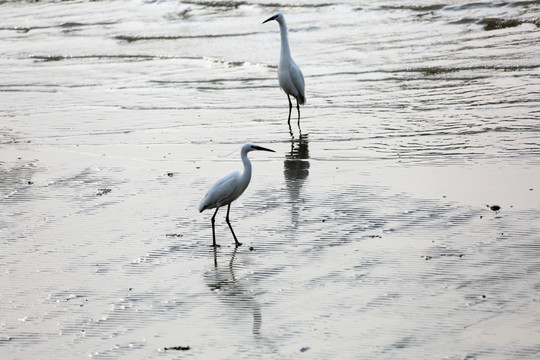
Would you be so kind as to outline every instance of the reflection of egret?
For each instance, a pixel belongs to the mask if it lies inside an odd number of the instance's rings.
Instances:
[[[215,217],[220,207],[227,204],[227,210],[226,221],[234,238],[236,246],[241,245],[234,232],[229,220],[230,204],[240,196],[245,190],[249,184],[252,170],[251,163],[246,154],[251,151],[260,150],[274,152],[274,151],[248,142],[244,144],[241,150],[241,157],[244,167],[243,172],[233,171],[224,176],[213,185],[199,205],[199,211],[201,212],[207,209],[217,208],[211,219],[213,236],[213,246],[216,247],[215,232]]]
[[[223,267],[218,267],[217,262],[217,252],[215,247],[214,252],[215,266],[212,274],[208,273],[207,279],[209,288],[213,291],[218,291],[226,304],[232,305],[242,313],[251,308],[253,315],[253,324],[252,331],[253,335],[260,335],[260,333],[262,322],[262,315],[259,303],[255,299],[251,294],[251,292],[247,290],[241,285],[242,281],[238,282],[235,276],[234,263],[238,247],[235,247],[232,254],[227,268]]]
[[[300,191],[304,181],[308,177],[310,164],[308,160],[309,158],[308,138],[307,135],[301,135],[298,141],[291,140],[291,150],[286,156],[284,163],[284,175],[287,188],[289,195],[292,208],[291,213],[293,225],[297,223],[299,214],[297,208],[300,201]]]
[[[288,124],[290,129],[290,120],[292,108],[291,95],[296,99],[298,114],[298,125],[300,128],[300,112],[299,105],[303,105],[305,102],[305,86],[303,74],[292,58],[288,41],[287,28],[284,16],[279,11],[263,22],[263,24],[272,20],[276,20],[279,24],[280,28],[281,42],[280,59],[278,67],[278,75],[279,85],[288,96],[289,106]]]
[[[285,167],[284,171],[286,180],[290,181],[301,180],[307,178],[309,171],[309,161],[306,160],[309,159],[308,136],[307,134],[305,135],[301,135],[298,141],[291,140],[291,148],[290,153],[286,154]]]

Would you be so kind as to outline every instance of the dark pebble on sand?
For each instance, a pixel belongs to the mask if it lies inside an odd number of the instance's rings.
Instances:
[[[102,196],[106,194],[107,194],[112,191],[112,189],[106,188],[101,188],[99,189],[98,190],[98,191],[96,195],[98,196]]]
[[[174,350],[185,351],[190,350],[190,346],[175,346],[173,347],[165,347],[164,349],[165,351],[170,350]]]
[[[493,211],[498,211],[500,210],[500,206],[498,205],[494,205],[490,206],[490,209]]]

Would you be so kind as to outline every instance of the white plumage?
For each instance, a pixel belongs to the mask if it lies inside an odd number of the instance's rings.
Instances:
[[[226,221],[234,238],[236,246],[241,245],[234,232],[229,220],[230,204],[243,194],[250,182],[252,171],[251,163],[247,155],[249,151],[260,150],[273,152],[275,151],[248,142],[242,146],[241,153],[241,157],[244,167],[243,172],[237,171],[232,171],[217,181],[209,190],[199,205],[199,212],[209,209],[217,208],[211,220],[212,221],[213,243],[213,247],[217,246],[215,239],[215,217],[220,207],[227,205],[227,210]]]
[[[276,20],[279,24],[280,28],[281,42],[280,59],[278,67],[278,75],[279,85],[288,96],[289,104],[289,111],[288,122],[290,128],[290,120],[292,108],[292,103],[290,97],[291,95],[296,99],[298,114],[298,126],[300,122],[300,110],[299,105],[304,105],[306,101],[305,92],[305,84],[303,75],[301,69],[296,64],[292,58],[288,40],[287,28],[285,19],[282,13],[278,12],[263,22],[263,24],[272,20]]]

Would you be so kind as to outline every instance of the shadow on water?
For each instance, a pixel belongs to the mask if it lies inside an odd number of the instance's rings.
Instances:
[[[291,221],[295,229],[297,227],[299,215],[299,208],[302,201],[300,194],[304,181],[308,178],[310,165],[309,160],[308,134],[303,135],[301,134],[298,140],[291,139],[291,147],[289,152],[285,155],[284,166],[284,174],[286,187],[288,192],[291,206]]]
[[[245,318],[244,314],[247,310],[252,312],[253,319],[252,334],[257,338],[260,334],[262,323],[262,316],[260,304],[255,299],[250,290],[245,288],[242,281],[237,281],[235,274],[235,263],[238,247],[236,246],[233,251],[228,266],[218,266],[217,256],[217,248],[214,248],[214,270],[210,272],[206,275],[207,284],[211,291],[216,292],[224,303],[234,308],[241,318]]]

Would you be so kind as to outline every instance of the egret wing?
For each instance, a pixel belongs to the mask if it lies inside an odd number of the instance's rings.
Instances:
[[[294,86],[298,92],[299,96],[298,97],[298,102],[303,105],[305,102],[305,84],[303,75],[301,69],[293,62],[292,62],[289,67],[289,72]]]
[[[239,171],[232,171],[220,179],[213,185],[205,196],[201,203],[199,207],[200,212],[207,209],[218,207],[231,202],[236,189],[237,180],[240,175]]]

